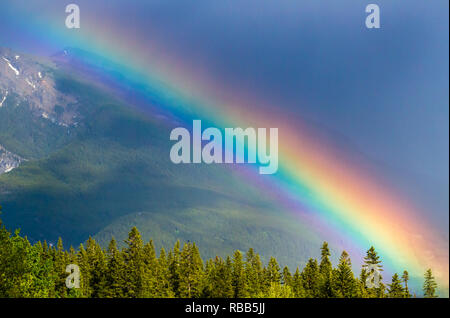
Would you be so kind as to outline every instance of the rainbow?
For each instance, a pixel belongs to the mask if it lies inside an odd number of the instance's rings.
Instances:
[[[302,221],[309,222],[325,233],[330,229],[351,243],[351,248],[360,251],[359,256],[372,245],[380,252],[385,268],[399,272],[407,268],[412,277],[420,278],[428,267],[432,269],[443,289],[442,293],[448,295],[448,240],[437,233],[420,212],[399,194],[384,185],[382,180],[352,160],[351,154],[345,153],[320,138],[304,123],[291,119],[287,114],[273,113],[273,107],[244,92],[229,91],[206,76],[202,70],[192,69],[181,60],[173,59],[160,42],[145,43],[127,33],[126,25],[119,27],[110,21],[95,22],[97,19],[84,19],[81,30],[68,32],[63,26],[63,20],[49,9],[48,16],[35,17],[24,8],[20,8],[21,15],[27,15],[19,20],[12,20],[13,14],[6,13],[11,19],[10,23],[29,36],[32,29],[41,44],[60,49],[69,43],[73,46],[94,53],[103,59],[116,63],[114,71],[123,75],[118,84],[131,85],[138,82],[141,94],[173,114],[183,116],[198,117],[205,119],[219,127],[279,127],[279,172],[274,176],[259,176],[252,168],[242,169],[242,173],[260,185]]]

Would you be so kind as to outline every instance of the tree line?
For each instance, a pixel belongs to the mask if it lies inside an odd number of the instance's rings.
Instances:
[[[76,250],[72,247],[68,250],[64,249],[61,238],[55,246],[50,246],[45,241],[32,244],[16,230],[13,235],[0,222],[0,297],[28,297],[51,298],[81,297],[104,298],[169,298],[173,297],[190,298],[204,297],[209,298],[233,298],[256,297],[283,298],[380,298],[384,297],[399,298],[414,297],[408,287],[409,274],[405,269],[401,276],[394,274],[389,284],[385,285],[380,278],[380,283],[375,285],[373,271],[382,272],[382,266],[380,258],[373,246],[367,251],[359,277],[354,275],[348,253],[343,250],[337,265],[333,267],[327,242],[322,244],[320,260],[310,258],[302,270],[297,267],[293,274],[288,267],[281,268],[276,259],[272,256],[265,267],[258,254],[251,248],[244,254],[238,250],[230,257],[222,258],[217,256],[204,262],[195,243],[187,242],[182,247],[178,240],[172,249],[167,252],[162,248],[157,256],[153,242],[144,243],[137,228],[133,227],[130,232],[124,248],[120,249],[113,238],[105,251],[94,239],[90,238]],[[66,267],[70,264],[78,265],[81,275],[79,288],[67,288],[66,283],[67,276]],[[432,298],[436,297],[437,284],[430,268],[424,275],[423,296]]]

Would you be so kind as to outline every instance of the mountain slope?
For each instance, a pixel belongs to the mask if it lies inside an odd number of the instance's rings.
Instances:
[[[312,232],[295,222],[255,188],[242,181],[242,177],[226,165],[174,165],[169,159],[171,129],[178,124],[172,119],[149,114],[128,106],[102,90],[69,75],[61,68],[53,66],[47,68],[46,74],[53,84],[51,90],[73,102],[60,109],[48,108],[48,118],[42,116],[42,107],[33,104],[33,99],[21,91],[12,81],[1,84],[16,97],[9,96],[0,111],[0,143],[7,149],[25,158],[16,169],[0,175],[0,201],[4,208],[3,220],[9,228],[20,227],[31,241],[44,240],[54,243],[60,235],[66,243],[76,245],[94,234],[105,246],[113,234],[119,241],[124,239],[131,225],[139,226],[145,239],[153,238],[158,247],[172,245],[176,239],[196,241],[202,246],[203,256],[227,255],[234,249],[246,249],[252,245],[264,256],[275,255],[284,263],[295,267],[303,261],[303,256],[317,253],[320,241]],[[68,112],[76,121],[64,121]]]

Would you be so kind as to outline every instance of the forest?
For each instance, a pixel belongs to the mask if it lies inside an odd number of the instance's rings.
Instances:
[[[293,272],[287,267],[281,268],[276,259],[271,257],[267,265],[263,264],[259,255],[251,248],[245,254],[238,250],[226,258],[216,257],[203,262],[198,247],[194,242],[187,242],[182,245],[178,240],[168,252],[162,248],[157,256],[153,241],[144,243],[136,226],[132,228],[125,242],[126,246],[120,250],[114,237],[105,251],[94,239],[90,238],[76,250],[72,247],[68,250],[64,249],[61,237],[55,247],[44,241],[31,244],[26,237],[21,236],[18,230],[11,234],[0,221],[0,298],[249,298],[401,298],[420,297],[433,298],[437,297],[437,283],[430,268],[424,273],[423,294],[417,295],[411,293],[408,287],[409,274],[406,270],[400,275],[395,273],[387,284],[383,283],[381,275],[379,283],[374,284],[376,277],[373,272],[382,273],[383,269],[380,257],[374,247],[368,248],[359,276],[353,274],[350,257],[347,252],[343,251],[336,266],[330,262],[330,250],[326,241],[322,244],[320,260],[310,258],[303,269],[296,268]],[[69,264],[75,264],[79,269],[80,275],[78,288],[68,288],[67,281],[71,273],[66,271]]]

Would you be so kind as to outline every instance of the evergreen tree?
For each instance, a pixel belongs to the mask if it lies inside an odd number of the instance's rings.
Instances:
[[[102,297],[111,298],[122,298],[126,296],[124,288],[126,284],[126,279],[125,274],[126,266],[125,261],[122,254],[118,249],[116,240],[112,238],[108,246],[107,253],[107,257],[108,269],[105,274],[105,288],[102,294]]]
[[[301,276],[305,293],[305,297],[310,298],[319,297],[319,284],[320,276],[319,267],[316,259],[310,258],[302,272]]]
[[[424,277],[425,277],[425,281],[423,287],[424,297],[427,298],[434,298],[438,297],[436,294],[437,284],[433,275],[431,269],[428,269],[425,274]]]
[[[68,255],[64,252],[64,248],[62,238],[59,238],[57,243],[56,250],[53,245],[51,248],[51,252],[53,256],[54,269],[55,273],[54,272],[55,286],[55,292],[57,297],[66,298],[68,295],[68,290],[65,281],[68,275],[66,272],[66,268],[69,263]],[[86,296],[90,298],[90,293],[87,293]]]
[[[233,293],[233,297],[238,298],[243,298],[248,296],[248,290],[246,274],[244,266],[242,253],[238,250],[236,250],[233,257],[232,268],[232,279]]]
[[[333,297],[332,284],[332,266],[331,262],[329,258],[331,254],[327,242],[324,242],[321,248],[321,261],[319,266],[320,278],[319,287],[320,291],[320,297],[326,298]]]
[[[293,292],[291,287],[287,285],[282,285],[278,283],[271,283],[266,296],[269,298],[294,298],[294,292]]]
[[[194,244],[189,242],[184,244],[180,257],[180,264],[179,268],[180,278],[180,283],[179,287],[180,297],[189,298],[194,298],[201,297],[204,283],[203,262],[197,247],[194,242]]]
[[[5,260],[2,267],[5,272],[0,272],[0,279],[5,285],[0,288],[3,289],[4,297],[15,298],[32,297],[31,289],[33,284],[33,277],[31,273],[32,267],[32,262],[30,258],[30,254],[31,246],[27,239],[20,236],[17,229],[14,236],[8,238],[5,248],[2,252],[2,256]]]
[[[303,282],[301,276],[301,274],[297,266],[296,271],[293,276],[292,284],[292,288],[294,295],[294,297],[298,298],[302,298],[305,297],[305,291],[303,286]]]
[[[97,298],[101,296],[105,288],[106,280],[105,274],[107,269],[106,257],[103,251],[98,243],[91,237],[89,237],[86,243],[86,253],[88,265],[88,271],[90,290],[90,297]],[[69,260],[68,254],[66,257],[67,260],[66,267],[69,263],[68,258]],[[83,274],[84,272],[80,273]]]
[[[282,284],[287,286],[291,286],[292,287],[293,280],[292,275],[290,272],[288,267],[286,265],[283,269],[282,280]]]
[[[245,263],[241,251],[234,252],[233,260],[228,256],[225,261],[220,257],[208,260],[204,268],[197,246],[193,243],[185,243],[181,252],[178,240],[167,256],[163,248],[157,258],[152,240],[144,245],[136,227],[131,230],[126,241],[127,245],[121,252],[113,238],[105,252],[94,239],[89,238],[86,243],[86,248],[81,244],[77,251],[72,247],[65,251],[61,238],[55,246],[39,242],[32,244],[16,230],[13,235],[5,229],[0,219],[0,297],[55,297],[226,297],[355,297],[385,297],[385,287],[382,283],[377,287],[370,287],[374,282],[367,279],[382,268],[379,256],[373,247],[368,250],[359,279],[354,278],[351,268],[351,260],[344,250],[337,266],[334,270],[329,259],[330,253],[326,242],[322,245],[320,265],[315,259],[310,258],[302,272],[297,268],[293,276],[286,266],[281,273],[277,260],[272,257],[265,268],[262,264],[259,255],[252,249],[247,250]],[[395,298],[411,297],[408,287],[409,275],[405,270],[401,278],[395,273],[388,287],[387,296]],[[81,289],[69,289],[64,285],[68,274],[64,271],[69,264],[78,264],[81,272]],[[430,268],[425,274],[425,281],[423,286],[424,296],[428,298],[436,297],[437,285]]]
[[[234,293],[232,282],[233,282],[232,267],[230,258],[227,258],[226,262],[221,258],[216,256],[213,262],[211,259],[206,266],[207,278],[207,284],[205,287],[205,296],[215,298],[229,298],[233,297]]]
[[[55,282],[53,274],[53,264],[52,260],[46,257],[44,253],[43,245],[39,242],[29,248],[28,257],[29,261],[32,280],[32,284],[29,290],[29,297],[38,298],[45,298],[54,297],[55,293]]]
[[[170,298],[174,297],[174,293],[171,286],[170,281],[170,274],[169,265],[164,248],[161,248],[160,255],[157,264],[157,297]]]
[[[180,259],[181,255],[180,248],[180,241],[179,243],[178,239],[173,248],[169,253],[168,257],[169,271],[169,276],[170,284],[172,287],[175,297],[180,297],[179,284],[180,286]]]
[[[10,238],[11,234],[3,225],[0,218],[0,298],[4,298],[9,297],[9,291],[12,287],[12,278],[14,274],[13,268],[12,257],[12,249],[13,251],[12,243]],[[0,207],[0,213],[1,211],[1,205]]]
[[[77,262],[80,269],[81,274],[80,291],[84,298],[85,297],[90,297],[91,295],[90,280],[90,275],[92,271],[90,268],[90,266],[86,250],[84,249],[84,245],[80,244],[77,255],[78,262]],[[63,282],[63,280],[59,279],[60,282]],[[66,272],[65,275],[67,275]]]
[[[215,292],[214,289],[214,285],[215,281],[214,281],[216,274],[215,269],[215,265],[212,259],[208,259],[210,260],[206,260],[205,265],[204,273],[205,277],[205,283],[203,287],[203,291],[202,296],[204,298],[215,298],[212,296]]]
[[[258,254],[257,255],[251,247],[246,254],[245,273],[247,281],[246,283],[249,297],[257,297],[262,293],[263,273],[263,268],[262,263]]]
[[[361,270],[360,275],[358,281],[358,296],[361,298],[367,298],[370,296],[369,293],[368,288],[366,285],[366,281],[368,277],[368,274],[365,268],[363,267]]]
[[[265,272],[266,275],[265,280],[268,284],[272,284],[272,283],[276,284],[280,284],[281,275],[280,272],[280,267],[277,261],[274,257],[271,257],[268,264],[267,268]]]
[[[158,267],[156,254],[153,242],[151,239],[147,244],[144,245],[143,250],[143,261],[144,265],[143,272],[143,284],[141,293],[139,297],[146,298],[152,298],[157,297],[158,285],[157,278],[158,280]]]
[[[402,277],[402,281],[404,282],[405,286],[404,291],[405,289],[405,297],[410,299],[411,295],[409,291],[408,284],[409,279],[409,275],[408,271],[404,270]]]
[[[381,272],[383,271],[380,258],[378,254],[375,250],[373,246],[367,251],[364,261],[363,268],[365,270],[366,280],[371,277],[371,283],[374,287],[368,288],[366,287],[368,294],[374,297],[380,298],[384,297],[385,286],[382,281],[382,277]],[[378,275],[378,287],[375,286],[376,281]]]
[[[340,257],[338,266],[333,273],[333,280],[332,284],[334,293],[337,297],[341,297],[346,298],[355,297],[357,292],[357,283],[354,277],[351,267],[351,261],[349,256],[347,252],[343,251]]]
[[[145,267],[143,251],[143,242],[140,234],[136,227],[133,227],[128,236],[128,239],[124,242],[128,245],[124,250],[124,258],[126,266],[125,272],[126,272],[127,281],[125,283],[125,296],[133,298],[140,297],[142,296],[143,292],[145,276]]]
[[[388,284],[389,289],[388,290],[388,297],[393,298],[404,298],[405,294],[405,292],[401,284],[400,278],[399,277],[397,273],[395,273],[392,278],[392,280],[391,284]]]

